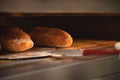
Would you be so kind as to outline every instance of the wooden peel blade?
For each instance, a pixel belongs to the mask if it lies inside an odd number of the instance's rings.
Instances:
[[[32,49],[27,51],[21,52],[12,53],[10,52],[1,52],[0,55],[0,60],[9,60],[22,59],[28,59],[41,58],[49,57],[51,53],[50,52],[56,49],[52,48],[44,48],[46,49],[42,48],[43,49],[39,48],[34,48]]]
[[[35,55],[31,55],[27,54],[29,55],[25,54],[27,55],[22,55],[14,54],[8,55],[0,56],[0,60],[9,60],[22,59],[28,59],[41,58],[49,57],[50,55],[50,53],[48,52],[38,52],[36,53],[32,53]]]

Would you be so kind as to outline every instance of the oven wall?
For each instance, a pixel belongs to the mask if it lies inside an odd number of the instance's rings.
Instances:
[[[2,19],[1,22],[2,20],[1,24],[5,26],[11,26],[9,27],[17,26],[25,30],[26,31],[27,31],[31,28],[37,26],[49,27],[53,27],[60,28],[70,33],[74,38],[77,38],[82,39],[80,38],[89,39],[103,39],[116,40],[120,40],[120,18],[119,14],[118,16],[89,16],[85,15],[80,16],[76,15],[78,16],[73,15],[75,16],[34,16],[18,17],[7,17],[6,20]]]

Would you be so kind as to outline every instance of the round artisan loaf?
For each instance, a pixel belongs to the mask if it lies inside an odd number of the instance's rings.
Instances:
[[[4,50],[16,52],[20,51],[24,51],[29,49],[33,47],[34,44],[33,41],[32,41],[30,36],[25,32],[17,27],[13,27],[15,28],[4,28],[0,29],[0,38],[1,48]]]
[[[29,33],[32,39],[36,46],[43,46],[58,47],[70,47],[72,45],[73,41],[73,40],[70,34],[62,30],[57,28],[53,28],[41,27],[34,27]]]

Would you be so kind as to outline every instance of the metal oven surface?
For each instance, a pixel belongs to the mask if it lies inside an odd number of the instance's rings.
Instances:
[[[49,58],[45,59],[40,59],[26,60],[16,61],[12,61],[12,63],[8,63],[0,66],[0,80],[94,80],[94,79],[96,80],[100,78],[104,78],[104,77],[116,74],[120,74],[120,68],[119,70],[120,65],[119,60],[117,55],[113,55],[115,56],[93,56],[89,58],[70,59],[53,59]],[[113,78],[116,80],[120,79],[120,77],[118,76]],[[107,79],[109,80],[113,80],[112,77],[111,79]]]

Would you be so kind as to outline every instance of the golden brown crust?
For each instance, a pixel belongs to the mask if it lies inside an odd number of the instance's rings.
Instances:
[[[35,45],[40,46],[44,46],[59,47],[70,47],[72,44],[73,40],[71,36],[71,35],[66,32],[62,30],[57,28],[53,28],[39,27],[35,27],[30,31],[30,35],[32,39],[35,44]]]
[[[14,51],[15,52],[22,51],[32,48],[34,44],[29,35],[20,29],[16,27],[12,28],[6,28],[1,30],[0,35],[0,40],[1,46],[3,50]]]

